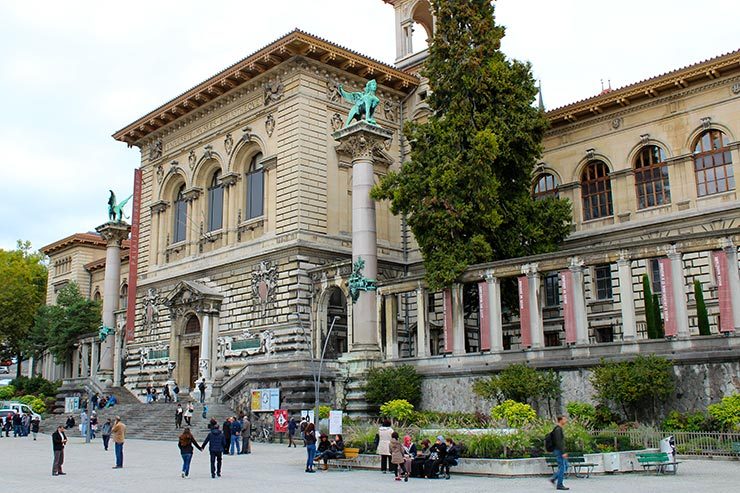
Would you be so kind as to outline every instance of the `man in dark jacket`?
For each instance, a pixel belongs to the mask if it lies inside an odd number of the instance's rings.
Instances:
[[[224,448],[224,453],[227,454],[229,453],[229,448],[231,441],[231,416],[225,420],[222,426],[222,430],[223,432],[225,445]]]
[[[67,442],[67,438],[64,432],[64,427],[60,425],[52,435],[52,439],[53,453],[54,457],[52,471],[52,476],[65,475],[67,474],[62,471],[62,467],[64,459],[64,448]]]
[[[298,425],[295,419],[295,417],[291,417],[288,426],[288,436],[289,440],[288,449],[292,445],[295,449],[297,447],[295,443],[294,438]]]
[[[222,458],[226,443],[223,434],[219,428],[218,424],[213,424],[213,425],[207,437],[202,444],[202,448],[209,444],[211,474],[212,478],[221,477]]]
[[[551,433],[551,435],[553,446],[553,452],[558,464],[558,468],[557,470],[550,479],[550,482],[556,485],[557,490],[570,490],[563,485],[563,479],[568,467],[567,459],[568,455],[565,451],[565,442],[563,428],[567,422],[567,418],[564,416],[557,416],[557,424]]]

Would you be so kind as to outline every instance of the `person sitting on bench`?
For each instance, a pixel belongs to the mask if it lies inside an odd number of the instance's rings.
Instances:
[[[445,479],[450,480],[450,467],[458,465],[458,460],[461,454],[461,449],[460,445],[454,443],[453,438],[447,438],[446,443],[447,449],[446,454],[442,463],[442,472],[444,473]]]
[[[338,459],[344,457],[344,445],[342,435],[336,434],[334,440],[329,443],[329,448],[322,452],[319,457],[324,463],[324,470],[328,469],[328,460],[333,459]],[[322,435],[322,437],[326,438],[326,435]],[[319,445],[321,448],[321,443]]]

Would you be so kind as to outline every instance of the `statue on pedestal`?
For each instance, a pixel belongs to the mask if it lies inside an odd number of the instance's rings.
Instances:
[[[339,93],[349,102],[354,104],[348,115],[345,125],[345,127],[349,126],[352,121],[356,119],[359,121],[365,120],[369,124],[377,126],[377,122],[373,117],[375,110],[379,104],[380,100],[376,97],[375,93],[377,88],[377,81],[373,79],[368,81],[363,92],[348,92],[344,91],[341,83],[338,87]]]
[[[353,270],[348,280],[349,292],[353,303],[356,303],[359,298],[360,291],[375,291],[376,289],[375,280],[364,277],[363,272],[365,262],[361,257],[359,257],[353,265]]]
[[[108,202],[108,209],[109,221],[114,222],[122,222],[124,216],[123,212],[123,208],[126,204],[133,196],[133,194],[131,195],[121,202],[117,204],[115,193],[110,189],[110,196]]]

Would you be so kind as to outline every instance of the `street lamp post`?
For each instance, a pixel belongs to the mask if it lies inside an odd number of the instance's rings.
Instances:
[[[315,394],[315,407],[314,411],[315,413],[314,420],[318,425],[319,419],[320,386],[322,368],[325,354],[335,322],[341,317],[335,315],[332,319],[329,329],[326,336],[318,365],[318,370],[314,372]]]

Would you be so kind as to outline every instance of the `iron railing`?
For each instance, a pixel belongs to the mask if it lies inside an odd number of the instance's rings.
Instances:
[[[636,429],[623,431],[607,430],[592,431],[591,434],[597,439],[597,443],[610,447],[615,450],[631,450],[651,448],[659,448],[661,440],[669,436],[674,436],[676,451],[679,455],[713,456],[740,457],[740,433],[667,431]]]

